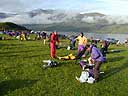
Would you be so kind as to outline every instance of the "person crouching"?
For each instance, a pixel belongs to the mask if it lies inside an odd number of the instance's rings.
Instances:
[[[93,71],[95,81],[97,82],[99,78],[99,72],[101,65],[105,60],[104,56],[102,54],[98,48],[97,48],[93,45],[86,45],[86,46],[88,49],[90,53],[90,57],[93,62],[94,66]]]

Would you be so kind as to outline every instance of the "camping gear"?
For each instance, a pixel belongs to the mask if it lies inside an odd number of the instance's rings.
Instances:
[[[86,82],[91,84],[94,83],[95,79],[91,76],[90,75],[88,71],[86,70],[84,71],[83,72],[82,70],[81,75],[79,79],[76,75],[76,80],[77,80],[81,83],[85,83]]]
[[[58,59],[63,60],[74,60],[76,58],[73,54],[69,54],[69,55],[61,57],[58,57]]]
[[[94,83],[95,79],[93,77],[89,77],[86,82],[91,84]]]
[[[48,64],[44,64],[43,67],[44,68],[52,67],[56,67],[59,63],[57,61],[47,60],[43,60],[43,63],[47,63]]]
[[[68,45],[67,50],[71,50],[71,47],[69,46]]]
[[[93,69],[94,65],[95,64],[88,64],[87,61],[80,61],[80,65],[83,70],[88,69],[86,68]]]
[[[80,78],[76,77],[77,80],[82,83],[86,82],[91,84],[95,82],[94,75],[94,66],[96,65],[92,64],[88,64],[87,60],[83,60],[81,61],[80,62],[80,66],[81,66],[83,70],[81,74]],[[83,74],[83,71],[88,72],[89,75],[87,75]],[[99,72],[99,74],[104,74],[104,72]],[[87,74],[87,73],[86,72],[86,74]],[[86,80],[85,81],[85,79],[86,79]]]
[[[111,50],[109,51],[115,53],[113,52],[117,53],[115,52],[121,52],[123,50],[119,50],[115,49],[116,50]]]
[[[88,65],[87,60],[81,60],[80,63],[81,68],[82,66],[83,72],[82,70],[80,78],[76,77],[77,80],[81,83],[82,83],[86,82],[91,84],[95,82],[93,70],[94,64],[89,64]]]
[[[76,75],[76,79],[81,83],[82,83],[86,82],[89,76],[89,73],[87,71],[83,71],[82,70],[81,75],[79,79]]]

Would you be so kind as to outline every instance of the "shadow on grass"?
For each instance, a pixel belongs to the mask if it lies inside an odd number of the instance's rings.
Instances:
[[[115,57],[109,58],[108,57],[107,62],[111,62],[120,61],[125,58],[125,56],[121,56],[119,57]]]
[[[114,68],[110,68],[109,70],[105,71],[105,72],[101,77],[103,78],[100,78],[100,81],[106,78],[110,77],[115,74],[121,71],[122,70],[126,69],[127,67],[128,69],[128,62],[127,62],[122,65],[118,67]]]
[[[43,55],[32,55],[30,56],[24,56],[21,58],[35,58]]]
[[[23,46],[25,44],[0,44],[0,47],[4,47],[8,46],[12,47],[13,46]]]
[[[109,54],[111,54],[118,53],[126,51],[127,50],[110,50],[106,53]]]
[[[15,57],[19,56],[15,54],[13,55],[4,55],[0,56],[1,57]]]
[[[39,49],[41,50],[32,50],[20,51],[16,51],[4,52],[0,52],[0,54],[6,54],[17,53],[21,53],[34,52],[39,52],[44,50]]]
[[[25,44],[12,44],[8,43],[10,44],[0,44],[0,46],[4,46],[2,47],[7,46],[14,46],[23,45]]]
[[[20,54],[22,55],[18,54],[11,54],[13,55],[8,54],[6,55],[0,55],[0,57],[5,57],[6,58],[10,57],[14,58],[12,57],[21,58],[30,58],[41,57],[49,55],[50,54],[45,54],[41,55],[43,54],[37,55],[30,55],[28,56],[24,55]]]
[[[27,46],[24,44],[19,43],[17,44],[0,44],[0,50],[2,47],[7,49],[11,49],[24,48],[42,48],[42,46],[35,46],[37,45],[33,46]]]
[[[4,81],[0,83],[0,96],[3,96],[7,94],[9,90],[10,91],[14,91],[14,90],[26,87],[31,87],[35,82],[36,84],[37,80],[6,80],[8,81]]]

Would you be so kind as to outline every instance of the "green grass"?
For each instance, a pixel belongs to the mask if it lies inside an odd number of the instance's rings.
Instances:
[[[81,84],[77,81],[75,80],[75,76],[79,76],[81,73],[81,69],[79,65],[74,63],[75,61],[71,60],[67,61],[64,61],[56,60],[61,64],[57,67],[53,68],[43,69],[42,66],[43,65],[42,60],[45,60],[50,59],[49,52],[49,48],[48,43],[45,47],[42,42],[43,41],[26,41],[20,42],[17,40],[7,40],[3,41],[0,41],[0,96],[127,96],[128,85],[128,81],[127,77],[128,73],[128,52],[127,48],[123,46],[124,45],[118,47],[114,45],[110,46],[109,50],[114,49],[119,49],[124,51],[116,53],[111,53],[107,54],[108,61],[102,65],[100,70],[105,72],[105,74],[100,76],[100,81],[96,83],[92,84],[86,84],[88,83]],[[69,51],[67,51],[64,47],[60,49],[57,49],[57,55],[60,56],[68,55],[70,53],[76,54],[77,50]],[[65,44],[65,41],[63,41],[62,44]]]

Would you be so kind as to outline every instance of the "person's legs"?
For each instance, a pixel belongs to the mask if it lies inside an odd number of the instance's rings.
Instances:
[[[71,49],[73,49],[74,48],[73,43],[72,41],[70,45]]]
[[[45,46],[46,42],[46,39],[42,40],[45,42],[43,42]]]
[[[102,63],[103,62],[97,61],[96,60],[95,65],[93,70],[94,74],[94,77],[96,81],[99,79],[99,70]]]
[[[80,53],[84,48],[84,46],[82,45],[78,45],[78,53]]]
[[[78,44],[78,54],[80,52],[81,48],[80,44],[79,46]]]
[[[75,46],[75,42],[72,43],[74,49]]]
[[[78,48],[78,52],[76,57],[76,61],[77,59],[81,59],[82,55],[83,56],[85,52],[85,50],[83,45],[79,45]]]
[[[55,58],[56,49],[55,51],[56,47],[55,49],[55,44],[54,43],[50,43],[50,56],[53,58]]]

